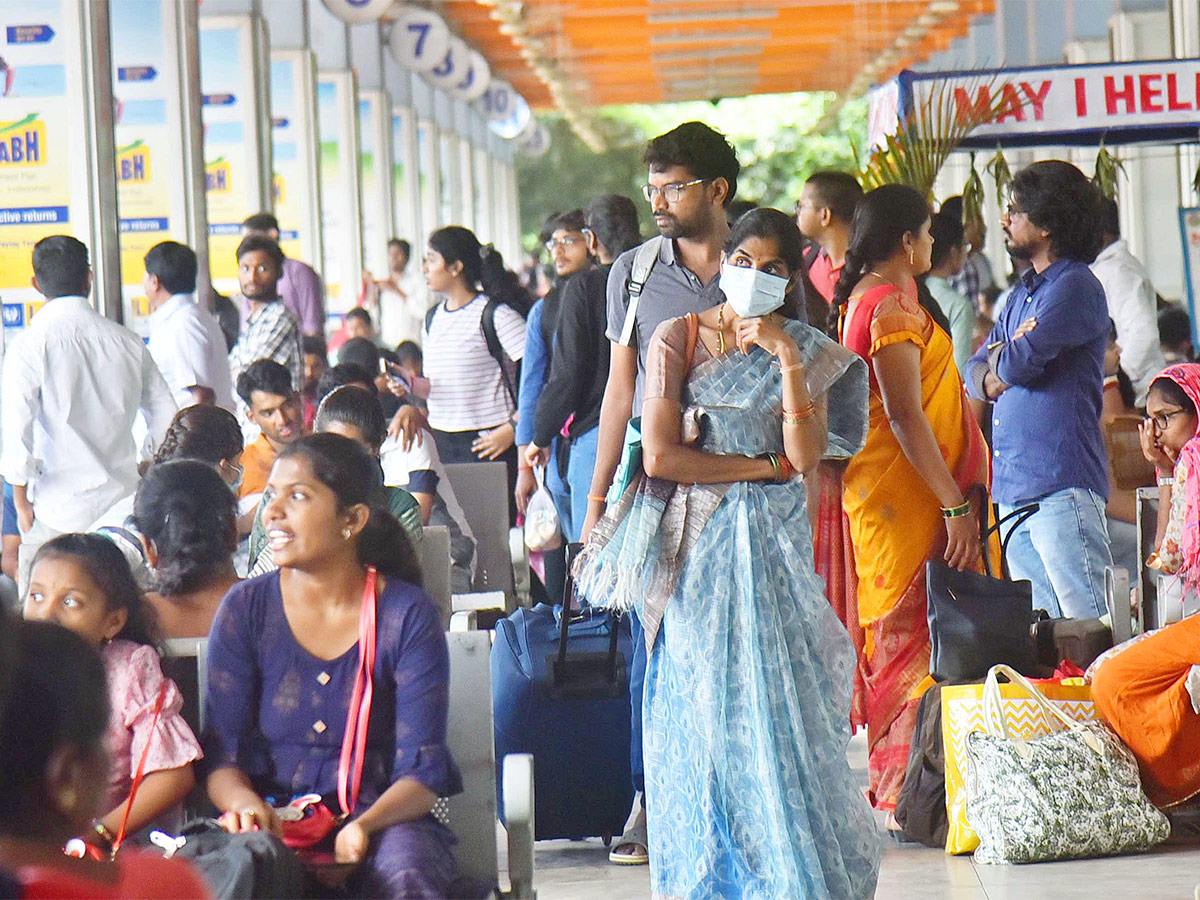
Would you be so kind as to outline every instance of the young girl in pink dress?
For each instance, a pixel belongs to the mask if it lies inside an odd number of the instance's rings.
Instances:
[[[133,780],[145,751],[144,775],[124,828],[129,835],[176,809],[196,783],[192,763],[202,756],[199,744],[181,715],[183,699],[178,687],[163,674],[154,641],[153,612],[137,586],[126,559],[111,541],[97,534],[65,534],[43,545],[35,557],[23,610],[26,619],[56,622],[101,648],[112,712],[105,740],[111,763],[104,816],[96,821],[86,839],[106,851],[121,828]]]

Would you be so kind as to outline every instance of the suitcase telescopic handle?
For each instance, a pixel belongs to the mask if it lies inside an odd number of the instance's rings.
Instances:
[[[569,543],[566,549],[566,563],[567,575],[564,592],[564,601],[560,615],[557,658],[559,671],[562,671],[567,657],[568,641],[572,607],[576,598],[575,581],[572,571],[573,563],[583,547],[583,543]],[[609,681],[615,682],[617,677],[617,665],[619,632],[618,621],[619,615],[615,610],[610,612],[609,633],[609,642],[606,666]]]

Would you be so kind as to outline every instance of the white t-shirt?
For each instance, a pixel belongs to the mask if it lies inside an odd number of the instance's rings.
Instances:
[[[464,535],[474,540],[474,536],[443,467],[432,434],[425,432],[420,443],[414,442],[410,450],[405,450],[397,439],[389,437],[381,447],[380,458],[385,486],[403,488],[411,492],[426,493],[436,493],[444,502],[450,515]],[[431,479],[427,476],[431,472],[437,478]]]
[[[428,416],[430,427],[446,433],[489,429],[505,423],[511,418],[516,408],[504,383],[500,365],[488,350],[481,323],[488,297],[482,293],[465,306],[449,312],[443,303],[437,307],[423,340],[424,374],[429,381]],[[500,305],[495,312],[496,334],[504,351],[513,362],[522,359],[525,346],[525,320],[507,305]]]

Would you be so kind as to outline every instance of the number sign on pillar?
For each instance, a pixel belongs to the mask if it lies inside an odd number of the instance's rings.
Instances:
[[[394,21],[389,38],[389,47],[393,56],[402,66],[417,72],[428,72],[442,63],[449,49],[450,35],[444,23],[434,12],[418,7],[404,7]]]

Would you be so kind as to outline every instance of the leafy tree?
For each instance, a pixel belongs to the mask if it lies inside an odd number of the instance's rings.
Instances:
[[[627,194],[645,208],[639,192],[647,174],[640,158],[646,139],[692,119],[703,121],[725,134],[737,149],[743,168],[739,181],[738,197],[790,211],[807,176],[822,168],[856,172],[855,151],[862,157],[866,133],[866,101],[849,102],[840,113],[836,130],[816,136],[807,133],[822,114],[828,94],[800,93],[645,106],[612,107],[604,110],[609,150],[596,155],[574,135],[562,116],[543,116],[552,138],[550,151],[540,159],[517,157],[522,229],[526,248],[535,248],[537,234],[548,215],[587,204],[592,197],[608,192]]]

